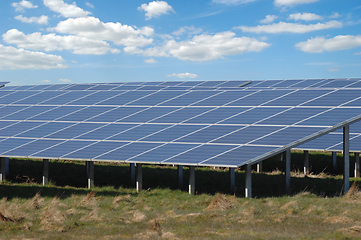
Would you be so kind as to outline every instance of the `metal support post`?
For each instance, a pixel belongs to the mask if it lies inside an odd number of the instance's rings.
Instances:
[[[252,198],[252,178],[251,165],[246,165],[245,178],[245,197],[248,198]]]
[[[337,169],[337,153],[336,152],[332,152],[332,156],[333,168],[333,172],[336,173]]]
[[[191,195],[195,195],[195,168],[194,166],[190,166],[189,169],[189,194]]]
[[[357,152],[353,153],[355,154],[355,170],[354,174],[355,178],[360,177],[360,160],[359,153]]]
[[[262,163],[264,162],[260,161],[262,162],[257,163],[257,173],[261,173],[262,171]]]
[[[135,163],[130,163],[130,186],[133,188],[135,188],[136,184],[135,175]]]
[[[6,169],[6,159],[5,157],[1,157],[0,160],[1,164],[0,162],[1,166],[0,167],[1,167],[0,172],[0,182],[5,181]]]
[[[235,168],[229,168],[229,172],[230,186],[230,191],[231,193],[235,193]]]
[[[286,150],[286,160],[285,175],[285,179],[286,185],[285,183],[286,189],[286,194],[290,194],[291,193],[290,188],[290,182],[291,178],[290,174],[291,164],[291,150]]]
[[[177,168],[177,175],[178,187],[179,189],[183,189],[183,167],[182,165],[178,165]]]
[[[142,165],[141,163],[137,163],[137,171],[136,184],[136,188],[138,193],[143,189],[142,182],[143,182],[142,179]]]
[[[344,166],[344,174],[343,178],[344,182],[344,194],[346,194],[349,190],[349,173],[350,169],[349,162],[349,125],[343,127],[343,148]]]
[[[304,173],[305,175],[309,174],[309,152],[310,151],[306,150],[304,152]]]
[[[7,156],[5,159],[5,175],[8,176],[9,176],[9,159]]]
[[[47,159],[43,159],[43,186],[47,185],[49,180],[49,160]]]
[[[91,189],[89,188],[94,187],[94,162],[90,161],[87,161],[87,171],[88,185],[88,189]]]

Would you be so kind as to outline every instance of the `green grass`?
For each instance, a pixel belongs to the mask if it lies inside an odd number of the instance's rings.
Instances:
[[[313,172],[308,178],[299,173],[303,163],[303,154],[293,151],[292,158],[292,195],[287,197],[284,192],[284,176],[281,171],[284,163],[275,158],[265,161],[263,167],[266,173],[253,174],[253,199],[243,198],[244,186],[244,171],[236,170],[236,194],[230,195],[228,191],[228,169],[196,168],[196,196],[191,196],[184,190],[177,190],[177,172],[175,167],[163,166],[143,166],[143,185],[145,190],[139,193],[129,186],[129,166],[121,164],[95,164],[95,181],[96,187],[91,190],[86,189],[86,175],[84,163],[61,161],[51,161],[49,176],[52,183],[45,187],[41,186],[42,162],[35,160],[10,160],[10,175],[7,181],[0,185],[0,239],[156,239],[160,238],[179,239],[334,239],[361,239],[361,192],[354,190],[350,196],[340,196],[342,189],[342,161],[339,157],[339,172],[333,174],[330,154],[312,153],[310,157]],[[184,185],[187,186],[188,172],[185,168]]]

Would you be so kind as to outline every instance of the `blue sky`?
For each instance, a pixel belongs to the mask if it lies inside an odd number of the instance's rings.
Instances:
[[[357,0],[200,0],[167,1],[83,0],[1,0],[0,5],[0,34],[0,81],[10,81],[11,85],[101,82],[140,81],[217,80],[245,80],[361,77],[361,2]]]

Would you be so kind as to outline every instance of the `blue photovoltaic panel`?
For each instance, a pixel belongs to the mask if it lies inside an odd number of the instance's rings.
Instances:
[[[353,84],[347,88],[361,88],[361,80],[360,82],[361,79],[356,79],[359,81],[357,83]]]
[[[220,107],[196,117],[186,121],[184,122],[187,123],[208,124],[214,124],[220,121],[233,116],[237,114],[241,113],[250,109],[251,108],[239,107]]]
[[[306,102],[323,95],[331,92],[331,90],[299,90],[295,92],[294,92],[283,97],[277,99],[266,104],[264,105],[267,106],[296,106]]]
[[[52,147],[39,152],[33,154],[32,157],[49,158],[59,158],[62,156],[70,153],[77,150],[89,145],[93,144],[95,142],[89,141],[64,141],[64,142]]]
[[[234,144],[244,144],[248,143],[273,132],[280,130],[283,127],[269,126],[248,126],[250,127],[245,127],[240,129],[240,130],[220,138],[213,141],[211,142],[213,143]]]
[[[24,109],[28,108],[28,106],[20,106],[13,105],[9,106],[5,106],[0,108],[0,119],[2,119],[7,116],[11,114],[13,114]]]
[[[100,155],[118,148],[126,144],[125,142],[98,142],[94,144],[93,144],[81,149],[69,154],[63,156],[63,158],[82,159],[92,159]]]
[[[303,138],[309,135],[316,133],[325,128],[317,127],[288,127],[288,128],[281,130],[270,135],[264,137],[254,142],[251,143],[253,144],[270,145],[287,145],[287,144],[292,142]]]
[[[21,146],[35,140],[29,139],[13,139],[9,138],[11,139],[7,139],[0,141],[0,154],[4,154],[4,153],[9,151],[17,147]]]
[[[74,112],[86,107],[82,106],[83,107],[75,106],[62,106],[60,107],[55,107],[55,108],[51,110],[29,118],[29,120],[33,120],[50,121],[54,120],[67,115]]]
[[[180,86],[184,87],[182,86],[192,87],[200,84],[204,82],[202,81],[185,81],[180,84],[176,86]]]
[[[129,160],[131,162],[144,162],[155,163],[159,163],[169,158],[196,147],[200,145],[192,144],[175,144],[169,143],[147,152]]]
[[[217,87],[226,88],[231,88],[236,87],[243,86],[248,83],[250,83],[250,81],[229,81],[225,82],[219,85],[217,85]]]
[[[198,147],[174,157],[167,160],[162,163],[173,164],[194,164],[192,165],[198,164],[203,161],[209,158],[213,157],[231,149],[235,147],[233,146],[221,145],[213,146],[215,145],[203,145],[199,147]]]
[[[255,91],[226,91],[228,92],[223,92],[219,94],[204,100],[197,103],[193,104],[193,106],[221,106],[236,100],[244,97],[251,94],[255,93]]]
[[[205,87],[215,87],[225,82],[226,81],[207,81],[203,82],[204,83],[198,85],[198,86]]]
[[[169,86],[173,86],[183,83],[180,81],[167,81],[165,82],[160,83],[162,84],[158,84],[160,85],[163,86],[161,85]]]
[[[142,111],[147,108],[145,107],[120,107],[122,108],[117,108],[110,111],[102,114],[98,116],[92,118],[87,121],[96,122],[114,122],[122,119],[126,117],[134,114],[138,112]]]
[[[104,107],[90,106],[92,107],[87,107],[78,111],[68,115],[64,117],[59,118],[58,121],[84,121],[91,118],[101,114],[109,111],[115,109],[115,107]]]
[[[110,90],[116,87],[118,87],[118,85],[111,84],[113,85],[98,85],[91,88],[88,90]]]
[[[292,86],[294,88],[302,88],[313,87],[313,85],[315,85],[321,82],[323,82],[323,80],[319,79],[317,80],[305,80]]]
[[[28,107],[24,109],[10,115],[8,115],[1,119],[10,120],[25,120],[31,117],[45,112],[53,108],[56,108],[53,106],[31,106],[33,107]]]
[[[47,101],[45,101],[41,104],[54,105],[61,105],[65,104],[70,103],[75,100],[79,99],[93,93],[92,91],[70,91],[58,97],[53,98]]]
[[[124,132],[109,138],[109,140],[114,140],[131,141],[135,141],[144,137],[148,136],[148,135],[156,132],[162,129],[169,127],[169,125],[149,124],[143,124]]]
[[[196,116],[200,114],[204,113],[213,109],[214,108],[202,107],[204,108],[192,107],[186,107],[162,117],[159,118],[152,121],[150,122],[157,123],[179,123]]]
[[[99,105],[124,105],[141,98],[151,94],[155,92],[153,91],[128,91],[130,92],[126,92],[120,95],[107,100],[100,103],[97,104]]]
[[[128,86],[122,85],[124,86],[119,86],[115,88],[111,89],[114,90],[120,90],[124,91],[133,90],[139,89],[140,87],[139,85],[133,86]]]
[[[161,90],[166,88],[168,91],[168,87],[166,86],[142,86],[136,90],[145,90],[156,91]]]
[[[97,92],[94,92],[94,93],[87,96],[78,100],[76,100],[70,103],[67,104],[69,105],[92,105],[101,102],[105,100],[113,97],[120,94],[125,93],[122,91],[101,91]]]
[[[260,88],[264,88],[273,87],[273,85],[275,85],[281,82],[281,80],[266,80],[264,81],[263,81],[255,86],[254,87]]]
[[[354,80],[347,80],[349,81],[341,80],[334,80],[334,81],[327,83],[321,86],[324,88],[341,88],[349,86],[352,87],[352,85],[356,83],[358,81]]]
[[[48,84],[50,85],[36,85],[30,88],[30,90],[34,91],[35,90],[45,90],[53,85]]]
[[[100,127],[104,126],[104,124],[92,123],[79,123],[63,130],[57,132],[53,134],[47,136],[47,138],[66,139],[72,139],[88,132],[96,129]]]
[[[314,100],[307,103],[303,104],[303,106],[337,106],[339,105],[360,97],[360,91],[358,90],[338,90],[338,91],[330,93],[331,94],[326,95]]]
[[[169,91],[165,90],[163,91],[157,92],[149,96],[143,98],[139,100],[133,101],[135,102],[130,103],[130,105],[147,105],[149,106],[156,105],[163,102],[181,95],[187,92],[185,91]]]
[[[300,83],[303,80],[284,80],[286,81],[282,81],[272,86],[272,87],[281,88],[286,88],[291,87],[292,89],[293,85]]]
[[[139,143],[135,142],[128,145],[124,145],[124,146],[111,152],[105,154],[95,158],[95,159],[102,160],[117,160],[124,161],[131,157],[135,156],[151,149],[159,146],[162,144],[152,143]]]
[[[38,104],[42,102],[50,99],[60,95],[63,94],[64,94],[64,92],[58,91],[44,91],[32,96],[20,101],[16,102],[16,104]]]
[[[96,85],[92,84],[77,84],[72,86],[71,86],[65,89],[66,90],[86,90]]]
[[[240,129],[240,127],[234,126],[227,126],[213,125],[208,127],[194,133],[188,135],[177,140],[175,141],[178,142],[191,142],[206,143],[213,140],[230,133],[239,129]]]
[[[143,122],[147,122],[164,115],[180,109],[181,108],[171,107],[154,107],[147,109],[138,113],[131,115],[133,116],[126,117],[121,119],[121,122],[138,122],[142,123]]]
[[[65,89],[70,85],[68,84],[53,84],[55,85],[51,85],[51,86],[46,88],[47,92],[49,90],[61,90]]]
[[[18,137],[22,137],[27,138],[25,137],[32,138],[42,138],[48,135],[56,132],[63,129],[71,126],[75,124],[75,123],[54,122],[53,122],[46,122],[48,123],[44,123],[44,124],[25,132],[18,135]]]
[[[305,125],[332,126],[342,122],[346,120],[361,114],[361,109],[357,108],[354,109],[336,108],[309,119],[298,123],[298,125]]]
[[[285,95],[292,92],[291,90],[263,90],[265,91],[258,92],[249,96],[233,102],[229,104],[226,105],[228,106],[257,106],[265,103],[274,99]]]
[[[174,99],[161,104],[159,105],[162,106],[186,106],[191,105],[196,103],[196,102],[216,94],[220,92],[214,91],[189,91],[187,94],[180,96]]]
[[[215,165],[220,166],[218,165],[229,166],[238,166],[242,165],[246,163],[252,159],[266,153],[276,149],[276,148],[272,147],[268,147],[260,146],[262,147],[248,146],[244,146],[240,147],[225,153],[221,155],[204,162],[199,165]]]
[[[143,139],[141,140],[144,141],[162,141],[169,142],[193,132],[205,127],[204,125],[176,125],[161,131]]]
[[[40,122],[19,122],[19,123],[9,126],[0,130],[0,136],[3,136],[10,137],[31,129],[44,123]]]
[[[308,118],[312,116],[320,113],[324,111],[329,110],[328,108],[294,108],[284,112],[272,117],[258,123],[260,124],[281,125],[291,125]]]
[[[137,124],[110,124],[90,132],[77,137],[77,139],[83,139],[98,140],[102,140],[108,138],[112,136],[123,132],[131,128],[138,126]]]
[[[41,140],[41,139],[29,143],[17,148],[5,153],[14,156],[18,156],[25,157],[29,156],[39,151],[41,151],[57,144],[61,143],[63,141],[55,140]]]
[[[361,150],[360,145],[361,147],[361,138],[360,136],[356,136],[351,139],[350,138],[349,147],[352,151],[354,149],[358,151],[360,151]],[[337,151],[343,150],[343,142],[341,138],[341,142],[334,146],[329,148],[331,150],[339,150]],[[342,139],[342,136],[341,137]]]
[[[348,107],[357,107],[361,106],[361,98],[359,99],[357,99],[352,101],[348,103],[343,105],[343,106]]]
[[[32,89],[30,88],[34,87],[34,85],[27,85],[23,86],[19,86],[15,89],[17,90],[21,90],[22,91]]]
[[[331,146],[335,145],[341,142],[343,142],[343,138],[342,134],[329,134],[322,136],[306,143],[301,145],[295,148],[302,149],[306,149],[313,150],[311,149],[318,150],[325,150]]]
[[[11,125],[17,123],[13,121],[0,121],[0,129],[4,128]]]
[[[1,97],[1,95],[0,96],[0,104],[10,104],[26,98],[32,95],[39,93],[38,91],[30,92],[24,91],[20,91],[18,92],[14,92],[5,96]],[[1,91],[0,93],[1,94]]]
[[[270,117],[275,114],[280,113],[290,108],[255,108],[250,110],[233,117],[226,120],[220,122],[220,123],[225,124],[252,124],[257,122],[268,117]]]

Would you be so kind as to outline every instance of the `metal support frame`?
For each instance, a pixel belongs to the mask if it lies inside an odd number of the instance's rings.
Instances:
[[[355,157],[355,166],[354,177],[356,178],[360,177],[360,153],[356,152],[354,153]]]
[[[92,188],[93,186],[94,188],[94,162],[90,161],[87,161],[86,163],[87,167],[87,171],[88,185],[88,189]]]
[[[195,168],[194,166],[190,166],[189,169],[189,194],[191,195],[195,195]]]
[[[0,165],[1,168],[0,171],[0,182],[5,181],[6,177],[5,178],[6,174],[6,159],[5,157],[1,157],[0,160],[1,164],[0,162],[1,167]]]
[[[252,198],[252,170],[251,165],[247,164],[249,165],[246,165],[245,178],[245,197],[248,198]]]
[[[43,159],[43,180],[42,182],[43,186],[47,185],[49,180],[49,160],[47,159]]]
[[[235,193],[235,168],[229,168],[229,175],[230,187],[230,191],[231,193]]]
[[[262,161],[258,163],[257,164],[257,173],[260,173],[264,170],[262,170],[263,161]]]
[[[304,173],[305,175],[309,174],[309,152],[310,151],[306,150],[304,152]]]
[[[178,165],[177,168],[177,177],[178,187],[179,189],[183,189],[183,167],[182,165]]]
[[[5,160],[5,175],[8,176],[9,176],[9,157],[6,157]]]
[[[130,186],[133,188],[135,188],[136,185],[135,174],[136,176],[135,171],[135,163],[130,163]]]
[[[334,174],[337,170],[337,153],[336,152],[332,152],[332,156],[333,170]]]
[[[350,170],[349,157],[349,125],[345,125],[347,126],[343,127],[343,148],[344,166],[344,174],[343,178],[344,184],[344,194],[346,194],[349,190],[349,174]]]
[[[286,150],[286,156],[285,163],[286,161],[285,174],[285,182],[286,194],[290,194],[291,192],[290,185],[291,175],[290,177],[291,163],[291,150],[289,149],[290,150]]]
[[[143,184],[142,175],[142,165],[141,163],[137,163],[137,170],[136,185],[136,189],[138,193],[143,189],[142,182]]]

